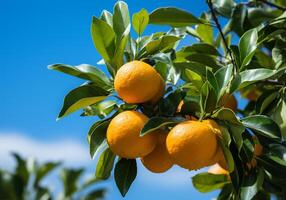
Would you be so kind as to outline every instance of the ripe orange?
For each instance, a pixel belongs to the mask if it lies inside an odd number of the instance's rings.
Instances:
[[[214,174],[217,175],[225,175],[229,176],[229,172],[223,168],[217,163],[216,164],[210,167],[208,171],[208,173]]]
[[[210,126],[206,125],[206,123],[198,121],[185,121],[175,126],[170,132],[167,137],[167,141],[166,142],[168,151],[174,163],[184,168],[191,170],[197,169],[215,164],[214,157],[216,153],[217,148],[217,144],[216,135],[213,130]]]
[[[235,112],[237,109],[237,102],[236,98],[232,95],[225,94],[222,98],[221,101],[221,103],[223,106],[232,110]]]
[[[153,104],[157,103],[160,99],[160,98],[164,96],[165,88],[165,83],[163,79],[160,75],[159,73],[158,75],[160,79],[160,85],[158,90],[154,97],[151,98],[150,103]]]
[[[111,120],[107,130],[107,141],[110,148],[115,154],[121,157],[131,159],[144,156],[150,153],[155,148],[156,142],[156,137],[154,134],[150,133],[142,137],[139,136],[139,134],[144,125],[148,121],[148,117],[143,114],[136,111],[124,111],[119,114]]]
[[[148,64],[141,61],[133,61],[125,64],[119,69],[115,77],[114,82],[115,89],[118,94],[125,102],[130,103],[141,103],[146,102],[150,100],[158,93],[160,85],[160,76],[153,67]]]
[[[157,135],[157,144],[155,148],[152,152],[145,156],[141,158],[141,160],[144,166],[152,172],[157,173],[161,173],[166,171],[172,167],[173,166],[173,162],[172,162],[169,154],[166,148],[166,142],[167,134],[166,132],[161,130],[158,130],[153,133]]]

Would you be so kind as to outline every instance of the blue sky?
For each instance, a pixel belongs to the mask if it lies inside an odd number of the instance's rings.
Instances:
[[[79,112],[56,122],[56,117],[60,109],[64,96],[68,91],[81,84],[84,81],[62,74],[48,70],[47,65],[55,63],[64,63],[74,65],[86,63],[95,65],[100,58],[93,45],[90,35],[90,28],[91,18],[94,14],[98,17],[103,9],[112,10],[115,1],[109,0],[104,1],[94,0],[77,1],[73,0],[43,0],[39,1],[33,0],[13,0],[0,0],[0,22],[1,26],[0,37],[0,50],[1,72],[0,77],[1,107],[0,134],[7,139],[0,141],[0,146],[10,146],[20,141],[28,141],[36,147],[29,149],[30,155],[41,158],[41,152],[35,152],[37,145],[42,146],[48,143],[57,144],[64,141],[70,144],[69,148],[73,149],[73,144],[78,144],[84,147],[83,155],[77,153],[74,159],[71,152],[64,158],[79,162],[86,159],[83,163],[92,171],[95,166],[95,162],[88,159],[86,135],[90,125],[96,120],[92,117],[86,118],[79,117]],[[156,199],[160,198],[169,199],[198,199],[209,199],[216,194],[201,195],[193,189],[190,178],[191,173],[179,168],[175,168],[165,175],[153,175],[140,167],[138,178],[133,185],[126,199]],[[151,11],[158,7],[165,6],[175,6],[186,9],[198,16],[206,7],[203,1],[171,0],[127,0],[131,14],[143,8]],[[111,186],[109,190],[108,199],[120,199],[119,193],[112,182],[110,181]],[[165,31],[166,27],[149,26],[146,33],[150,33],[161,29]],[[33,145],[27,145],[26,150]],[[51,149],[47,147],[44,152]],[[9,140],[9,134],[13,136]]]

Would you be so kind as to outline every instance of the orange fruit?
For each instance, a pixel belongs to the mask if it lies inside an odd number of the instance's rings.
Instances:
[[[217,175],[225,175],[229,176],[229,172],[223,168],[217,163],[216,164],[212,166],[208,169],[208,173],[209,173]]]
[[[155,96],[151,98],[150,103],[153,104],[157,103],[160,99],[160,98],[164,96],[165,88],[165,83],[163,79],[160,75],[159,73],[158,75],[160,79],[160,84],[159,89],[155,95]]]
[[[232,95],[225,94],[222,98],[221,101],[221,103],[223,106],[232,110],[235,112],[237,109],[237,102],[236,98]]]
[[[259,94],[256,90],[252,90],[246,94],[246,98],[250,100],[251,101],[256,101],[259,96]]]
[[[166,171],[172,167],[173,165],[173,163],[167,150],[166,145],[167,132],[160,130],[158,130],[153,133],[157,135],[157,144],[155,148],[152,152],[145,156],[141,158],[142,163],[146,168],[152,172],[157,173],[161,173]]]
[[[130,103],[141,103],[146,102],[150,100],[158,93],[160,86],[160,76],[153,67],[148,64],[141,61],[133,61],[125,64],[118,70],[114,80],[114,87],[120,98],[122,98],[125,102]]]
[[[208,166],[215,164],[214,159],[213,159],[216,153],[217,148],[217,144],[216,135],[213,130],[210,126],[203,122],[197,121],[185,121],[175,126],[170,132],[167,137],[166,143],[168,151],[174,163],[186,169],[193,170]]]
[[[148,120],[148,117],[141,113],[136,111],[124,111],[119,114],[111,120],[107,130],[107,141],[110,148],[115,154],[121,157],[131,159],[144,156],[152,152],[155,147],[156,143],[156,137],[154,134],[150,133],[142,137],[139,136],[141,130],[145,124]]]

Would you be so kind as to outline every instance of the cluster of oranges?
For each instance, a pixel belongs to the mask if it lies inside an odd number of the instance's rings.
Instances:
[[[107,130],[107,141],[110,148],[115,154],[121,157],[129,159],[141,158],[143,165],[152,172],[158,173],[165,172],[175,164],[190,170],[194,170],[220,163],[221,166],[227,169],[226,161],[218,142],[218,138],[221,137],[221,131],[219,126],[215,121],[210,119],[199,121],[195,120],[195,118],[182,122],[175,126],[169,131],[165,129],[158,129],[140,137],[140,132],[148,120],[148,117],[141,112],[132,110],[134,111],[123,111],[113,118],[110,123]],[[122,66],[118,71],[115,77],[114,82],[115,89],[119,96],[127,103],[148,103],[155,104],[164,94],[165,84],[162,78],[152,66],[140,61],[132,61]],[[235,102],[230,98],[231,106],[236,106],[237,102]]]

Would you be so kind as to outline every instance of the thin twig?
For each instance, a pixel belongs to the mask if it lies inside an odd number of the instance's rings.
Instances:
[[[272,7],[274,7],[280,10],[285,11],[286,11],[286,8],[280,6],[271,2],[269,2],[265,0],[256,0],[263,3]]]
[[[216,25],[216,26],[218,29],[223,41],[224,45],[226,49],[228,55],[229,53],[231,60],[231,61],[234,67],[234,70],[235,74],[239,71],[238,66],[236,64],[231,51],[228,46],[226,39],[222,30],[222,28],[217,18],[214,10],[212,1],[211,0],[207,0],[208,7],[209,7],[214,21]]]

